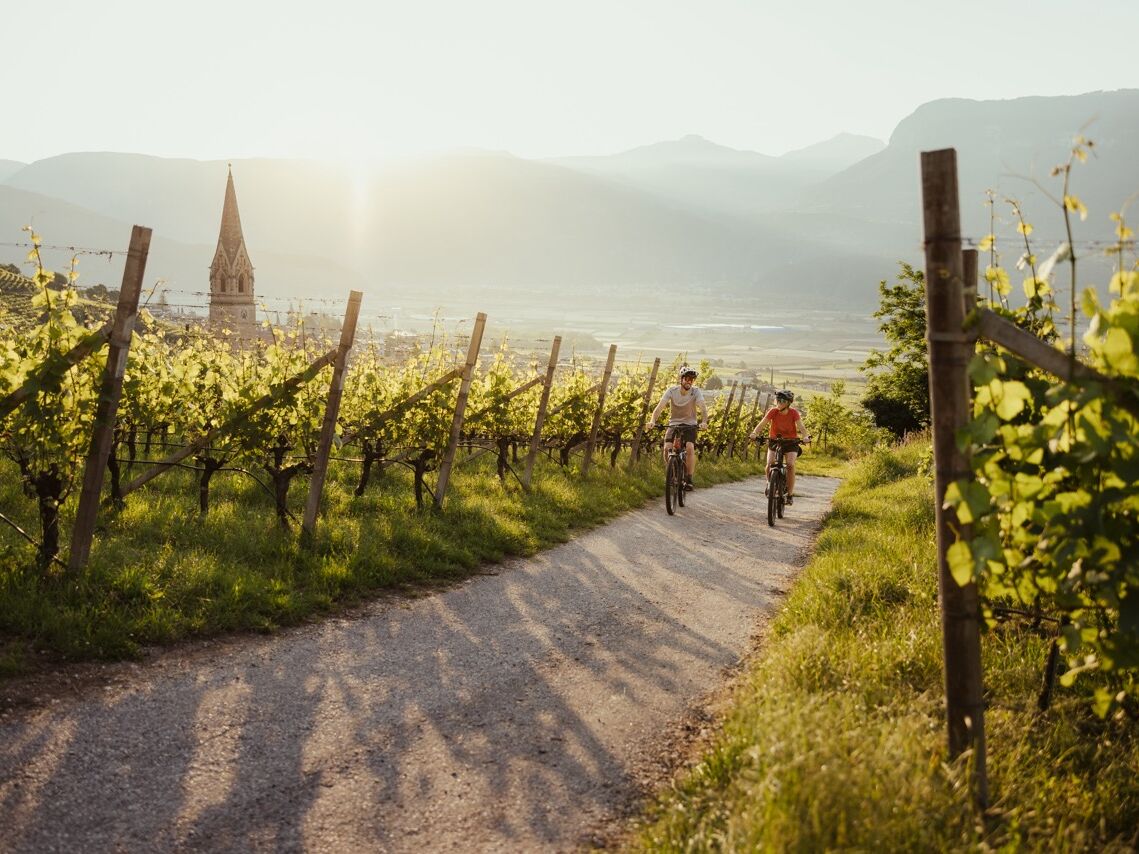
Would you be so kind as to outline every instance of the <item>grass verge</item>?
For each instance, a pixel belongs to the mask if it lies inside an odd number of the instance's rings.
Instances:
[[[992,807],[981,817],[969,807],[964,761],[950,763],[946,756],[939,617],[937,612],[932,485],[918,470],[926,446],[916,444],[890,452],[878,452],[853,466],[839,491],[812,558],[734,695],[716,743],[659,798],[628,840],[629,849],[649,851],[994,850],[1133,851],[1139,838],[1139,732],[1131,720],[1100,720],[1090,712],[1087,695],[1059,687],[1048,712],[1037,713],[1035,702],[1049,640],[1025,624],[1007,623],[987,633],[983,641],[988,761]]]
[[[491,456],[456,466],[443,513],[415,510],[410,471],[398,466],[388,470],[359,498],[353,495],[359,467],[339,463],[332,467],[313,549],[300,548],[295,530],[286,532],[276,522],[268,494],[253,481],[236,476],[215,479],[209,516],[197,514],[196,489],[188,472],[172,472],[129,500],[125,509],[109,519],[97,537],[88,571],[80,578],[48,578],[34,568],[34,549],[6,527],[0,529],[0,677],[26,673],[36,661],[129,658],[146,646],[240,630],[269,631],[360,600],[380,590],[456,579],[475,573],[483,563],[536,552],[663,494],[661,462],[654,452],[630,470],[622,457],[614,469],[601,459],[583,479],[575,465],[565,469],[543,459],[536,468],[532,492],[523,493],[514,479],[502,485],[491,471]],[[701,459],[696,481],[702,486],[758,474],[757,461]],[[32,504],[20,495],[14,471],[0,479],[0,504],[28,530],[36,530]],[[298,514],[308,485],[306,480],[292,486],[291,503]]]

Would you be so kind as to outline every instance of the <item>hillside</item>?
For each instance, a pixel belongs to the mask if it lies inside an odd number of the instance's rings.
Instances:
[[[881,140],[861,135],[842,133],[825,141],[786,153],[780,157],[781,161],[802,166],[807,166],[835,173],[883,150],[886,146]]]
[[[1045,197],[1037,182],[1058,198],[1061,194],[1060,182],[1049,175],[1052,167],[1067,161],[1073,137],[1081,133],[1096,142],[1094,159],[1075,168],[1071,190],[1085,202],[1092,213],[1086,226],[1088,237],[1111,234],[1108,213],[1118,209],[1139,186],[1139,164],[1132,155],[1139,143],[1139,89],[1060,97],[1032,97],[1003,101],[938,100],[922,106],[898,124],[886,149],[852,166],[804,194],[798,209],[808,212],[827,212],[876,221],[920,222],[920,195],[918,191],[918,152],[947,147],[957,148],[963,230],[981,236],[990,230],[984,192],[991,187],[999,198],[1017,198],[1042,236],[1049,221],[1056,221],[1054,204]],[[1047,226],[1047,235],[1058,234],[1060,229]],[[1007,204],[1000,212],[1007,217]]]
[[[27,164],[11,160],[0,159],[0,182],[3,182],[16,173],[24,168]]]
[[[321,272],[335,267],[395,297],[431,289],[442,304],[452,295],[490,286],[515,291],[514,299],[528,301],[541,289],[598,288],[636,300],[665,287],[711,287],[744,294],[779,293],[789,285],[779,277],[789,251],[799,258],[813,257],[833,271],[846,255],[807,235],[793,237],[762,225],[673,204],[623,183],[552,164],[487,153],[467,153],[404,161],[372,174],[354,174],[334,166],[302,161],[249,160],[233,163],[245,234],[257,270],[259,294],[293,296],[307,293]],[[35,188],[37,201],[15,199],[4,207],[11,215],[37,207],[68,214],[52,231],[88,245],[107,246],[106,221],[149,223],[158,233],[202,248],[196,267],[203,283],[217,232],[226,164],[115,154],[69,154],[31,164],[12,177],[4,189]],[[826,299],[832,276],[797,265],[794,278],[802,293]],[[179,282],[196,280],[195,268],[182,259],[168,267],[152,266],[154,273]],[[304,260],[301,274],[271,262],[275,254]],[[78,221],[80,206],[97,212],[89,230]]]
[[[710,215],[743,216],[776,209],[794,199],[797,193],[854,162],[843,158],[832,148],[830,157],[776,157],[720,146],[694,134],[680,139],[644,146],[609,156],[571,157],[550,161],[574,170],[615,180],[644,191],[673,204],[696,209]]]

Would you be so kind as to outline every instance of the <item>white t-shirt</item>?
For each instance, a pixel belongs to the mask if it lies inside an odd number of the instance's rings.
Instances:
[[[704,408],[704,399],[700,388],[693,386],[690,391],[685,391],[681,385],[677,384],[670,387],[663,395],[655,411],[656,415],[660,413],[666,403],[671,404],[671,410],[669,422],[669,426],[684,425],[694,426],[698,424],[697,407]]]

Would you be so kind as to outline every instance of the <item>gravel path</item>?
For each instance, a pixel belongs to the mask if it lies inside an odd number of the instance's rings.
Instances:
[[[758,621],[772,613],[801,565],[838,482],[827,478],[802,478],[800,498],[773,530],[760,515],[761,480],[698,490],[676,517],[667,517],[660,501],[531,559],[511,559],[460,585],[417,598],[386,597],[350,615],[267,638],[245,637],[178,648],[142,665],[96,666],[75,690],[50,692],[32,707],[9,708],[0,720],[0,851],[449,851],[573,850],[643,796],[642,771],[662,759],[667,732],[725,680],[725,673],[747,652]]]

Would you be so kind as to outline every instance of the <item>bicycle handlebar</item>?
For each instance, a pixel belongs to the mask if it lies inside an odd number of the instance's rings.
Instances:
[[[786,445],[794,444],[803,445],[812,443],[810,438],[781,438],[761,437],[751,437],[751,440],[761,445],[765,443],[772,444],[777,442]]]

